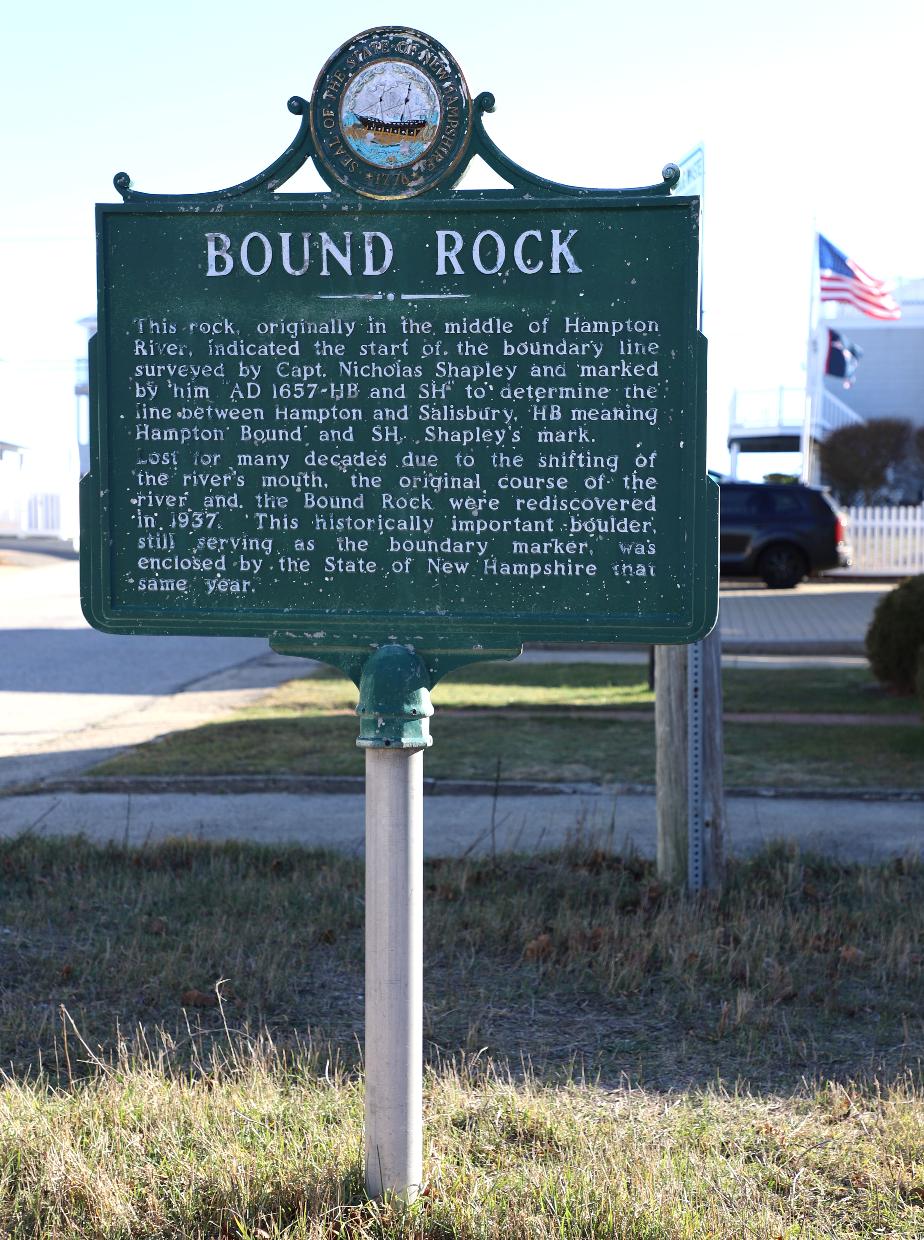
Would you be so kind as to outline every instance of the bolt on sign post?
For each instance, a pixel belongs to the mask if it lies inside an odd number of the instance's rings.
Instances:
[[[366,1174],[369,1191],[414,1197],[421,1179],[422,766],[432,711],[428,694],[439,677],[467,662],[517,656],[524,642],[688,642],[710,631],[717,609],[717,490],[705,470],[705,342],[696,329],[698,199],[670,196],[679,171],[668,164],[658,185],[602,191],[555,184],[525,171],[495,147],[483,124],[493,96],[471,98],[458,64],[438,42],[414,29],[387,27],[364,32],[337,50],[322,69],[310,100],[288,100],[301,125],[290,147],[263,172],[228,190],[173,196],[139,193],[122,172],[114,180],[124,202],[97,207],[99,314],[90,352],[92,404],[91,468],[82,482],[82,599],[89,622],[110,633],[265,635],[276,651],[323,660],[345,671],[359,687],[360,738],[367,761]],[[454,188],[478,154],[511,188],[472,192]],[[329,192],[289,195],[284,183],[311,158]]]

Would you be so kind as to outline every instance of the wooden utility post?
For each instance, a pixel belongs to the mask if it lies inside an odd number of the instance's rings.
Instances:
[[[656,675],[657,867],[659,878],[674,886],[687,886],[690,875],[689,695],[688,690],[689,646],[657,646],[656,651]],[[702,733],[701,802],[702,826],[702,887],[713,890],[720,888],[724,872],[724,800],[721,665],[721,641],[718,625],[702,643]]]

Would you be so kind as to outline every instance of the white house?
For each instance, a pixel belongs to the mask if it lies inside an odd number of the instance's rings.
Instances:
[[[916,425],[924,425],[924,278],[904,283],[894,294],[903,312],[898,320],[876,320],[845,304],[824,302],[809,354],[809,379],[806,390],[790,388],[735,392],[730,412],[728,441],[732,476],[736,476],[739,455],[743,452],[779,453],[800,452],[803,477],[816,483],[819,479],[816,446],[835,430],[852,423],[863,423],[879,417],[906,418]],[[843,380],[823,374],[830,328],[863,350],[851,387],[845,389]]]

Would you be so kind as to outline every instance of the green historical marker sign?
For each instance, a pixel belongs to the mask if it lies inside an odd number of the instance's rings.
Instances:
[[[98,207],[99,319],[91,360],[92,409],[91,470],[83,482],[84,610],[92,624],[111,633],[266,634],[281,648],[311,649],[334,662],[392,640],[447,662],[517,647],[523,640],[676,642],[700,638],[714,625],[717,605],[717,490],[705,471],[705,340],[696,331],[698,199],[670,196],[676,168],[657,187],[617,191],[572,189],[535,178],[501,155],[482,128],[492,97],[470,101],[463,77],[447,51],[415,30],[370,31],[335,54],[322,71],[310,103],[289,101],[303,123],[293,146],[266,172],[231,190],[177,197],[139,195],[122,173],[115,181],[126,201]],[[463,191],[450,188],[477,153],[513,186],[507,191]],[[331,187],[329,194],[288,195],[277,188],[310,156]]]
[[[587,190],[550,183],[520,168],[497,149],[482,126],[493,97],[470,99],[463,75],[446,49],[419,31],[387,27],[360,34],[330,57],[309,101],[289,100],[302,125],[291,147],[264,172],[226,191],[171,197],[139,194],[118,174],[122,204],[98,206],[99,330],[91,346],[91,469],[81,483],[83,608],[92,624],[111,633],[264,634],[278,650],[317,657],[345,669],[359,685],[360,745],[366,749],[366,1183],[369,1193],[414,1197],[421,1183],[423,749],[429,744],[430,688],[447,670],[463,662],[517,653],[523,640],[683,642],[705,635],[717,616],[717,488],[705,471],[705,342],[697,331],[698,198],[670,196],[680,171],[669,164],[659,185],[630,190]],[[452,189],[476,153],[511,185],[508,191]],[[296,196],[278,189],[311,157],[331,192]]]

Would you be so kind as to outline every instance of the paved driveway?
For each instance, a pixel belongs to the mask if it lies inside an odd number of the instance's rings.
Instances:
[[[864,637],[877,602],[892,587],[890,583],[853,583],[846,579],[804,583],[794,590],[769,590],[761,584],[723,583],[720,601],[720,618],[723,648],[729,652],[827,654],[862,654]]]
[[[297,673],[302,662],[273,655],[263,639],[108,636],[89,628],[80,611],[77,560],[36,558],[28,568],[29,557],[18,556],[19,565],[0,567],[0,787],[75,773],[120,747],[139,743],[179,726],[194,726]]]

